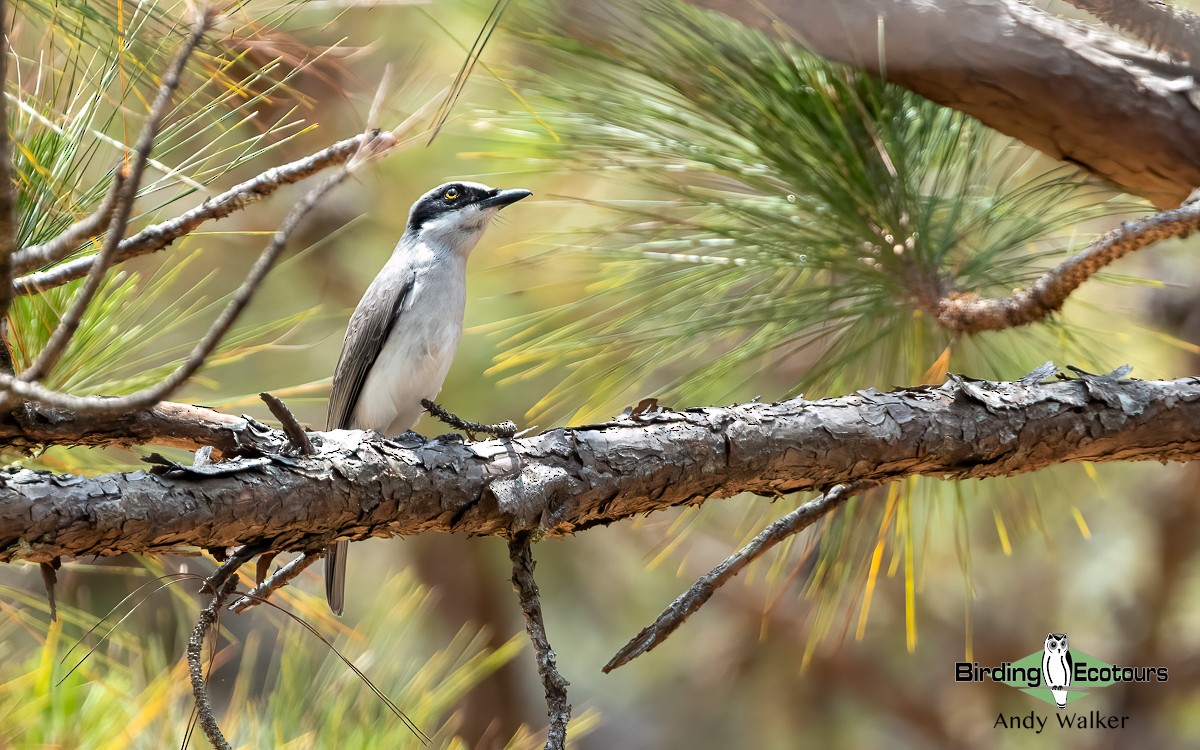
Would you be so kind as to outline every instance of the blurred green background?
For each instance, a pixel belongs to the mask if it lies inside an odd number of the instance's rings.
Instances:
[[[460,178],[535,191],[493,226],[472,256],[466,332],[440,401],[468,419],[547,428],[611,415],[649,395],[675,406],[940,382],[946,371],[1012,380],[1047,360],[1105,371],[1130,362],[1139,378],[1174,377],[1197,372],[1195,268],[1187,243],[1168,243],[1125,260],[1074,296],[1061,317],[1035,327],[955,341],[932,325],[915,290],[928,278],[988,294],[1019,286],[1102,230],[1145,208],[958,115],[680,5],[656,2],[593,5],[565,0],[508,7],[438,139],[420,138],[358,174],[316,209],[217,360],[176,399],[271,420],[256,394],[269,389],[317,429],[348,314],[401,235],[410,202],[435,184]],[[575,705],[574,748],[1188,746],[1199,744],[1195,471],[1177,466],[1067,466],[1018,478],[961,484],[915,479],[863,495],[831,521],[780,547],[722,590],[662,647],[608,676],[599,667],[682,589],[802,498],[741,497],[651,516],[535,546],[547,626]],[[492,4],[312,2],[232,6],[185,81],[140,206],[142,223],[171,216],[237,181],[361,131],[383,81],[379,126],[394,127],[454,79]],[[330,617],[313,572],[279,595],[279,601],[326,636],[443,747],[538,747],[546,710],[513,595],[503,541],[433,536],[353,545],[346,618]],[[192,578],[156,592],[155,575],[211,570],[207,558],[75,560],[59,571],[60,625],[49,625],[36,566],[0,569],[0,747],[179,747],[192,705],[181,653],[197,609]],[[160,70],[180,35],[186,4],[20,3],[11,22],[13,100],[25,242],[41,241],[94,206],[122,152],[107,139],[132,141]],[[160,375],[204,329],[305,185],[296,186],[120,270],[52,382],[80,392],[122,393]],[[211,680],[224,730],[237,747],[418,747],[417,741],[322,642],[277,610],[224,617]],[[1011,662],[1039,649],[1047,631],[1068,631],[1073,646],[1113,664],[1170,667],[1169,683],[1111,687],[1078,700],[1077,709],[1131,715],[1125,732],[1025,733],[993,729],[996,718],[1043,707],[1009,687],[953,683],[954,661]],[[17,360],[26,363],[70,298],[70,287],[20,303],[12,318]],[[137,468],[138,452],[54,449],[9,460],[65,473]],[[141,605],[104,640],[86,629],[142,584]],[[422,433],[446,432],[426,418]]]

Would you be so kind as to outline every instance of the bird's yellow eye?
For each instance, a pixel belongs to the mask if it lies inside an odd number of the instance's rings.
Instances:
[[[453,201],[459,197],[459,191],[455,188],[452,187],[445,191],[444,195],[445,199]]]

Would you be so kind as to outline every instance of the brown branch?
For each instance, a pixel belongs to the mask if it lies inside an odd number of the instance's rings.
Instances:
[[[867,70],[941,104],[958,109],[1056,159],[1073,162],[1164,209],[1179,205],[1200,181],[1200,111],[1196,89],[1185,81],[1193,72],[1162,54],[1148,53],[1142,46],[1048,13],[1019,0],[942,0],[936,3],[923,0],[688,0],[691,4],[718,10],[752,27],[802,41],[821,55]]]
[[[943,327],[955,332],[972,333],[1010,328],[1038,322],[1061,308],[1071,293],[1101,269],[1125,255],[1166,239],[1185,237],[1200,228],[1200,202],[1193,202],[1140,220],[1124,222],[1121,226],[1106,233],[1082,251],[1034,281],[1027,290],[1020,290],[1002,298],[982,298],[974,294],[962,294],[939,300],[932,312]]]
[[[1090,13],[1109,26],[1127,32],[1155,48],[1166,52],[1179,59],[1191,62],[1200,61],[1200,17],[1188,10],[1155,0],[1066,0],[1076,7]]]
[[[111,220],[116,209],[117,201],[122,192],[125,176],[123,170],[118,169],[114,175],[112,183],[101,204],[92,214],[76,222],[52,239],[44,243],[27,247],[17,252],[13,259],[13,273],[18,274],[58,262],[75,250],[85,239],[97,235]]]
[[[303,553],[279,568],[275,573],[268,577],[228,607],[229,610],[239,614],[249,608],[266,600],[271,593],[286,585],[297,577],[306,569],[324,556],[324,550],[315,550]]]
[[[513,567],[512,580],[534,650],[538,674],[543,684],[548,711],[549,724],[545,750],[563,750],[566,742],[566,734],[572,708],[568,701],[567,688],[569,684],[558,671],[556,663],[557,657],[548,640],[544,625],[538,587],[533,573],[535,565],[531,550],[533,533],[526,531],[516,533],[508,543],[510,560]]]
[[[492,424],[473,422],[458,416],[449,411],[442,406],[428,399],[421,399],[421,405],[432,416],[451,427],[464,431],[470,439],[474,440],[477,433],[487,434],[496,437],[512,437],[516,435],[517,431],[516,425],[511,421]]]
[[[85,280],[45,345],[32,364],[20,376],[21,380],[28,382],[39,380],[52,370],[76,332],[88,307],[94,298],[125,234],[149,156],[173,95],[179,85],[185,66],[214,20],[212,13],[206,9],[198,11],[190,32],[164,76],[133,150],[134,155],[127,167],[107,231],[106,241],[94,260]],[[11,274],[0,277],[7,286]],[[5,296],[11,296],[11,290],[7,288],[3,292]]]
[[[151,226],[121,241],[112,263],[116,264],[166,248],[176,240],[192,232],[207,221],[221,219],[258,202],[269,196],[281,187],[298,182],[330,167],[343,164],[356,154],[364,144],[379,138],[377,133],[365,133],[341,141],[301,159],[270,169],[255,177],[241,183],[177,217]],[[35,294],[86,276],[98,258],[91,255],[68,262],[49,270],[20,277],[13,283],[17,295]],[[15,255],[18,267],[26,261],[23,250]]]
[[[838,398],[656,412],[594,425],[557,429],[528,437],[467,444],[403,435],[389,440],[361,430],[311,433],[317,456],[295,456],[283,431],[244,426],[221,442],[241,445],[225,460],[202,468],[159,462],[154,471],[88,477],[21,470],[0,474],[0,560],[48,561],[56,557],[162,552],[182,546],[227,547],[263,540],[269,549],[302,551],[325,547],[333,538],[361,539],[442,531],[508,537],[521,530],[563,535],[650,512],[748,492],[772,496],[859,482],[882,483],[913,475],[957,479],[1009,476],[1074,461],[1192,461],[1200,457],[1200,379],[1141,381],[1118,377],[1119,373],[1040,384],[1035,380],[995,383],[954,378],[939,387],[921,387],[885,393],[866,391]],[[205,430],[196,429],[190,439],[205,440]]]
[[[10,286],[13,275],[13,256],[16,249],[16,232],[17,228],[16,207],[17,188],[14,181],[11,141],[8,124],[6,88],[8,61],[11,52],[8,43],[7,17],[7,2],[0,0],[0,338],[7,340],[7,319],[13,296]]]
[[[237,586],[237,578],[231,570],[229,575],[218,581],[215,575],[206,584],[210,583],[215,590],[209,603],[200,613],[196,624],[189,638],[186,651],[188,667],[198,718],[198,722],[205,735],[216,750],[232,750],[222,733],[217,722],[209,699],[203,670],[202,655],[203,643],[208,631],[216,621],[222,604]]]
[[[606,674],[658,646],[712,597],[717,589],[740,572],[749,564],[783,540],[800,532],[841,505],[854,492],[861,490],[862,486],[849,487],[838,484],[823,495],[801,506],[768,526],[746,545],[699,579],[664,610],[653,623],[642,630],[615,654],[602,669]]]
[[[316,452],[304,428],[298,421],[294,415],[280,399],[267,392],[261,392],[260,397],[266,404],[271,412],[280,422],[284,432],[293,446],[304,455],[312,455]]]
[[[285,435],[249,418],[229,415],[202,407],[165,402],[147,410],[102,417],[77,415],[67,410],[32,404],[26,419],[0,418],[0,447],[27,452],[35,451],[46,445],[108,446],[125,447],[149,444],[193,450],[208,445],[229,455],[248,448],[263,449],[269,452],[283,452],[287,446]],[[273,436],[285,442],[273,445]]]

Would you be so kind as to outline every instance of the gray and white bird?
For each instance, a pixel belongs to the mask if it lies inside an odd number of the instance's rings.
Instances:
[[[532,195],[525,189],[502,190],[471,182],[450,182],[425,193],[412,206],[405,231],[388,261],[372,282],[351,317],[333,379],[326,429],[371,429],[391,437],[414,427],[423,410],[422,399],[434,399],[441,389],[461,337],[466,296],[466,267],[468,256],[499,209]],[[340,540],[327,550],[325,573],[327,599],[333,613],[343,613],[348,541]]]

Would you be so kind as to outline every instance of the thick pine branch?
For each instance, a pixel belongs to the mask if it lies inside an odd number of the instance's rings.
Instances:
[[[389,441],[356,430],[312,434],[317,456],[297,456],[283,433],[246,420],[208,419],[204,427],[184,428],[186,408],[160,404],[144,422],[126,421],[151,434],[156,413],[172,440],[218,443],[227,460],[201,467],[160,465],[158,470],[95,477],[63,476],[23,469],[0,476],[0,560],[48,562],[59,556],[163,552],[181,545],[212,547],[261,542],[273,549],[318,549],[340,534],[355,539],[440,531],[498,535],[537,530],[558,536],[661,509],[749,492],[770,495],[859,482],[880,483],[915,474],[959,479],[1011,475],[1072,461],[1193,460],[1200,456],[1200,380],[1144,381],[1121,379],[1119,373],[1040,384],[1035,377],[1010,384],[954,379],[944,385],[880,393],[872,391],[831,399],[654,412],[598,425],[558,429],[527,438],[467,444],[444,440],[428,441],[412,433]],[[70,418],[54,426],[57,442],[69,442]],[[96,425],[79,425],[85,442],[96,442]]]
[[[697,6],[715,9],[751,26],[799,40],[829,58],[862,67],[941,104],[957,109],[1057,159],[1073,162],[1164,209],[1179,205],[1200,182],[1200,111],[1191,68],[1121,38],[1051,14],[1017,0],[944,0],[936,3],[925,0],[687,0]]]

